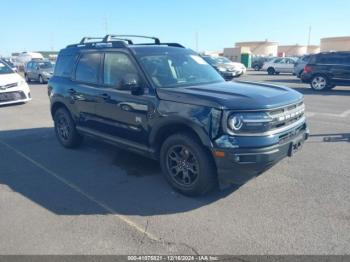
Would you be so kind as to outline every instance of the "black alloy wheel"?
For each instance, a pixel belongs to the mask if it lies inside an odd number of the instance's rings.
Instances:
[[[168,170],[171,175],[173,180],[181,186],[186,187],[193,185],[198,178],[199,168],[198,161],[193,153],[189,148],[184,145],[175,145],[168,149],[167,156],[167,166]]]

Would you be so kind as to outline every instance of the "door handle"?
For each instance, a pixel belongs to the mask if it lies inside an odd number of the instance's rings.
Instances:
[[[105,93],[101,94],[100,93],[100,97],[102,97],[104,99],[110,99],[111,98],[110,95],[109,95]]]

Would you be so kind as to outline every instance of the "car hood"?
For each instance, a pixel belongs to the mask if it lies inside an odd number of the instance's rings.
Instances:
[[[20,81],[24,79],[19,75],[16,73],[12,73],[10,74],[0,74],[0,86],[2,86],[19,82]]]
[[[46,72],[52,74],[53,73],[53,69],[41,69],[41,72]]]
[[[240,63],[232,62],[230,63],[219,63],[214,65],[217,67],[232,68],[244,68],[244,65]]]
[[[288,104],[295,103],[303,99],[303,95],[296,91],[287,87],[263,84],[259,83],[238,81],[236,82],[223,82],[212,84],[200,85],[186,87],[170,88],[158,88],[157,93],[160,99],[165,100],[188,104],[206,106],[224,109],[243,110],[252,110],[269,109],[283,106]]]

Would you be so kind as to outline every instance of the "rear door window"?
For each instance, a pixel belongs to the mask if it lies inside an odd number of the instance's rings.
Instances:
[[[84,53],[86,54],[82,54],[77,65],[76,69],[75,78],[77,81],[89,83],[98,83],[99,73],[101,58],[101,54],[99,53]]]
[[[73,68],[77,57],[77,55],[60,55],[57,60],[54,73],[55,76],[66,77],[71,77]]]
[[[274,60],[274,63],[281,63],[282,61],[282,59],[278,59]]]

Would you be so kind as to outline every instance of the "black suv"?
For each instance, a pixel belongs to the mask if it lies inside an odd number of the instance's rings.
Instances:
[[[321,53],[314,55],[312,55],[308,63],[307,63],[301,76],[301,80],[306,83],[310,83],[310,85],[313,90],[320,91],[328,90],[333,88],[337,85],[347,86],[350,85],[350,52],[328,52],[326,53]]]
[[[297,151],[308,136],[308,129],[305,121],[303,97],[300,93],[288,88],[257,83],[227,82],[195,52],[175,43],[162,43],[156,38],[151,38],[153,43],[135,44],[129,36],[115,35],[108,35],[100,41],[84,38],[79,44],[71,45],[60,51],[53,77],[49,80],[48,90],[57,138],[62,145],[69,148],[77,147],[85,134],[154,159],[158,159],[165,177],[174,188],[188,195],[203,194],[214,188],[220,182],[233,182],[241,184],[260,173],[287,155],[291,156]]]

